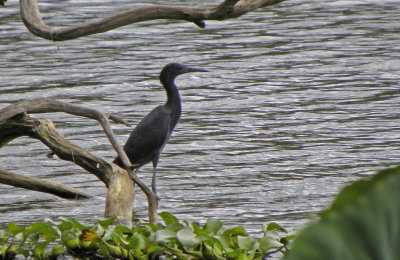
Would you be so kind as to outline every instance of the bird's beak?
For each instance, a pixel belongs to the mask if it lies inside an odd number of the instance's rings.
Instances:
[[[208,72],[208,70],[200,69],[195,68],[187,67],[183,73],[196,72]]]

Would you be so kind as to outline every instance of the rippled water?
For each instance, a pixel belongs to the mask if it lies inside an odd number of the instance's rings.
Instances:
[[[0,9],[0,108],[22,99],[45,97],[92,107],[118,114],[135,124],[155,106],[165,101],[165,95],[158,82],[157,75],[164,64],[174,61],[211,71],[206,74],[188,74],[177,79],[183,103],[182,118],[160,159],[158,185],[161,198],[160,209],[172,212],[182,219],[203,221],[208,217],[216,217],[232,225],[242,225],[255,234],[264,223],[272,220],[294,229],[302,226],[319,211],[328,205],[343,185],[382,168],[398,164],[400,154],[400,124],[397,119],[400,112],[400,27],[399,23],[400,1],[324,1],[300,0],[287,2],[250,13],[240,18],[221,22],[210,21],[203,30],[190,23],[160,20],[131,25],[102,34],[65,42],[50,42],[29,34],[19,19],[17,1],[7,2],[7,7]],[[82,201],[67,201],[48,195],[0,185],[0,227],[4,227],[9,220],[23,224],[48,217],[76,217],[84,221],[103,216],[105,188],[96,178],[70,163],[45,157],[48,151],[41,143],[20,137],[0,150],[1,168],[22,174],[65,183],[94,195],[93,199]],[[107,16],[116,11],[136,7],[137,3],[121,1],[111,7],[106,2],[76,1],[40,1],[43,14],[50,26],[62,26]],[[62,114],[39,115],[54,120],[60,132],[73,142],[112,162],[115,154],[96,122]],[[136,217],[146,218],[146,199],[137,188]],[[113,123],[121,143],[125,141],[131,129]],[[150,182],[151,166],[145,166],[138,174]]]

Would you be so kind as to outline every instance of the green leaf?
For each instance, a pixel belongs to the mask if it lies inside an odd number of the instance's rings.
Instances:
[[[238,236],[238,244],[239,248],[240,248],[246,252],[252,249],[254,245],[255,241],[254,239],[248,237]]]
[[[166,226],[168,226],[172,224],[176,224],[179,223],[179,220],[174,216],[170,213],[168,212],[162,212],[161,211],[160,216],[163,220]]]
[[[118,226],[117,226],[114,228],[115,232],[119,232],[123,234],[133,234],[132,230],[125,226],[120,226],[122,225]]]
[[[75,226],[71,223],[73,222],[62,220],[61,219],[61,224],[57,225],[57,227],[61,232],[65,232],[64,231],[72,229]]]
[[[162,230],[158,230],[156,233],[156,241],[164,241],[171,238],[176,238],[176,233],[174,231],[166,229]]]
[[[59,234],[58,233],[51,225],[39,222],[28,225],[24,230],[23,233],[24,237],[27,237],[32,234],[38,232],[44,240],[52,242],[53,241],[58,238],[59,238]]]
[[[0,244],[5,244],[8,239],[9,239],[11,235],[9,231],[7,230],[0,230]]]
[[[7,244],[3,244],[0,251],[2,259],[4,259],[6,254],[7,248],[8,248]]]
[[[11,234],[15,236],[15,235],[24,231],[24,228],[21,227],[16,225],[12,222],[9,222],[8,225],[8,230]]]
[[[271,249],[281,247],[279,246],[283,246],[275,239],[267,236],[265,236],[259,239],[260,246],[260,249],[265,252]]]
[[[221,228],[223,225],[223,223],[219,220],[212,218],[208,218],[205,225],[203,229],[207,230],[208,233],[217,234],[217,233]]]
[[[272,230],[276,231],[287,232],[286,229],[285,229],[278,224],[274,222],[271,222],[267,224],[263,227],[264,234],[265,233]]]
[[[165,228],[171,230],[175,232],[177,232],[185,227],[182,224],[178,223],[174,223],[170,224]]]
[[[97,222],[103,229],[107,229],[109,226],[110,225],[114,222],[116,218],[115,217],[111,217],[113,218],[109,218],[104,220],[98,220],[98,222]]]
[[[217,259],[215,255],[214,256],[213,248],[211,246],[206,243],[202,243],[202,254],[205,259],[212,260]]]
[[[236,227],[224,230],[224,231],[221,233],[225,235],[238,236],[247,236],[247,233],[244,228],[240,226],[236,226]]]
[[[32,251],[34,255],[39,257],[40,258],[45,258],[43,257],[47,254],[45,254],[45,251],[47,247],[50,242],[48,241],[44,241],[39,243],[34,247]]]
[[[62,219],[60,220],[68,223],[71,223],[73,226],[73,228],[78,229],[80,231],[82,231],[86,229],[93,229],[93,226],[81,223],[75,219],[71,218],[67,218],[69,219]]]
[[[239,259],[239,258],[242,254],[242,250],[238,248],[234,250],[229,250],[226,255],[226,259],[232,260],[236,260]]]
[[[200,241],[196,236],[191,230],[185,228],[177,232],[176,235],[180,243],[186,247],[190,247],[192,248],[200,244]]]
[[[57,244],[59,245],[55,245],[52,249],[52,257],[54,257],[60,255],[64,252],[64,246],[61,244]]]
[[[138,248],[142,250],[144,250],[146,247],[147,246],[146,239],[142,234],[136,234],[136,235],[128,240],[129,241],[128,248]]]
[[[28,238],[27,237],[29,245],[32,247],[39,241],[40,237],[39,233],[36,232],[31,234],[30,235]]]
[[[372,178],[368,180],[363,180],[355,182],[342,190],[330,208],[324,212],[318,222],[310,225],[295,239],[291,250],[284,259],[289,260],[306,259],[311,260],[324,259],[328,260],[345,259],[376,259],[395,260],[400,259],[400,171],[400,167],[395,168],[382,171]]]

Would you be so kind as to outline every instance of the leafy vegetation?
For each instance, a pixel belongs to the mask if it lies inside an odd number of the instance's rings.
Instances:
[[[63,219],[58,223],[48,220],[44,223],[34,223],[22,228],[10,222],[7,230],[0,230],[0,240],[1,250],[0,259],[10,259],[16,256],[33,257],[37,259],[54,259],[58,256],[68,254],[78,258],[119,259],[235,259],[264,259],[272,254],[280,252],[285,255],[289,243],[293,237],[289,235],[287,231],[275,223],[266,224],[263,228],[263,236],[257,239],[249,237],[243,227],[239,226],[226,229],[221,221],[209,218],[203,226],[196,222],[190,224],[186,221],[180,222],[176,217],[169,213],[163,211],[160,215],[165,225],[160,224],[142,223],[132,228],[111,225],[114,219],[100,220],[94,225],[83,224],[73,219]]]
[[[306,260],[373,259],[395,260],[400,259],[400,181],[400,167],[384,170],[371,178],[360,180],[344,188],[330,207],[322,213],[318,222],[310,224],[295,238],[276,223],[268,223],[263,228],[262,238],[251,238],[241,226],[226,228],[221,221],[211,218],[207,220],[205,224],[181,222],[172,214],[165,212],[160,214],[164,224],[140,223],[132,228],[112,225],[114,219],[100,220],[94,225],[83,224],[73,219],[62,219],[57,223],[50,220],[21,227],[9,222],[7,230],[0,230],[0,259],[10,259],[16,256],[31,257],[37,259],[55,259],[61,255],[72,255],[77,258],[104,259],[208,259],[212,260],[229,259],[235,260],[258,259],[265,259],[276,253],[284,254],[286,260]],[[290,251],[287,250],[294,241]]]
[[[319,221],[310,225],[294,240],[292,249],[287,255],[285,259],[290,260],[319,260],[364,259],[362,260],[375,259],[395,260],[400,259],[400,171],[400,167],[383,170],[371,178],[358,181],[344,188],[339,194],[330,208],[323,212]]]

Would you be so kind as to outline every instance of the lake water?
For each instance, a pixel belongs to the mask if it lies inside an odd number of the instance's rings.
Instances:
[[[159,211],[169,211],[181,219],[203,222],[208,217],[220,218],[228,225],[242,225],[253,234],[258,234],[264,222],[275,221],[290,229],[298,229],[329,204],[342,186],[386,167],[397,165],[400,158],[400,17],[400,1],[328,1],[296,0],[257,10],[237,19],[224,21],[207,21],[205,30],[186,22],[159,20],[134,24],[105,33],[65,42],[52,42],[30,35],[20,20],[17,1],[10,1],[0,11],[0,108],[19,100],[46,97],[119,114],[134,125],[154,107],[164,102],[165,94],[158,81],[158,75],[162,67],[169,62],[177,62],[211,71],[180,76],[176,82],[181,94],[183,111],[181,119],[159,161],[158,191],[161,198]],[[87,222],[103,216],[106,190],[102,182],[71,163],[45,157],[49,150],[40,142],[26,138],[18,138],[0,150],[0,167],[16,173],[64,183],[94,195],[92,199],[81,201],[68,201],[49,195],[0,185],[0,228],[5,228],[8,220],[22,225],[45,218],[74,217]],[[55,27],[79,24],[142,5],[131,1],[105,2],[79,1],[40,1],[42,14],[48,24]],[[63,114],[43,114],[34,116],[52,119],[61,133],[74,143],[111,162],[116,155],[96,121]],[[138,187],[135,202],[136,217],[147,219],[147,201]],[[112,124],[122,145],[127,138],[131,129],[118,124]],[[152,167],[148,164],[137,174],[149,184]],[[191,6],[214,6],[214,0],[201,3],[192,0]],[[187,1],[161,1],[157,3],[188,5]]]

